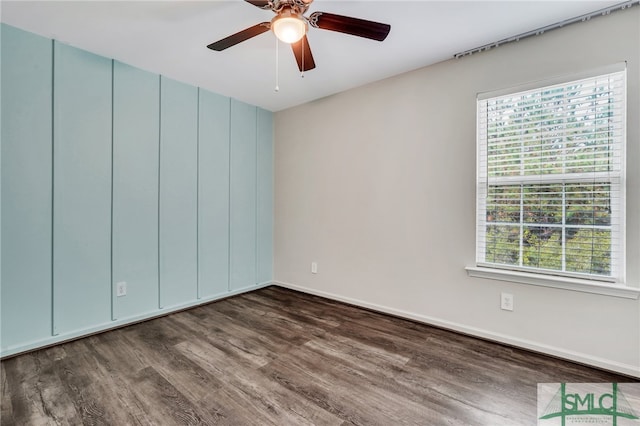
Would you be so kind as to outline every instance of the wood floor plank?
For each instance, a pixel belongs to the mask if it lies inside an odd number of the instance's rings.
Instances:
[[[76,408],[82,419],[82,424],[103,425],[123,424],[132,425],[138,425],[143,424],[138,420],[141,409],[130,402],[135,401],[132,393],[127,392],[127,386],[123,388],[124,382],[119,380],[113,381],[106,374],[96,358],[89,353],[81,353],[76,356],[68,356],[55,363],[57,373],[66,388],[66,392],[72,399]]]
[[[536,423],[537,383],[578,382],[629,382],[634,380],[626,377],[383,314],[315,296],[276,287],[269,287],[163,317],[1,361],[1,425],[6,426],[106,424],[113,425],[397,425],[523,425]],[[629,401],[640,401],[640,395],[629,394]]]
[[[228,356],[216,357],[211,355],[211,346],[205,341],[197,342],[183,342],[176,347],[196,362],[200,364],[202,368],[215,372],[226,384],[224,390],[233,401],[240,401],[244,410],[255,412],[257,416],[277,425],[287,424],[304,425],[336,425],[341,424],[342,420],[322,410],[305,400],[298,395],[284,388],[276,382],[266,379],[263,373],[257,369],[249,369],[244,366],[241,360]]]
[[[176,318],[176,321],[185,327],[190,327],[209,342],[212,348],[231,357],[240,358],[244,359],[249,366],[251,365],[258,367],[266,364],[277,354],[267,346],[265,341],[261,339],[259,334],[250,329],[235,326],[227,320],[225,328],[218,327],[218,323],[215,318],[211,318],[201,319],[196,322],[186,314]]]
[[[11,419],[11,422],[14,417],[12,404],[11,399],[11,394],[9,391],[10,389],[5,369],[5,365],[3,362],[0,366],[0,418],[5,419]]]
[[[253,306],[258,306],[266,311],[282,313],[286,313],[287,317],[299,323],[315,326],[325,329],[339,326],[344,321],[344,317],[340,317],[329,315],[327,310],[318,309],[319,307],[312,302],[303,299],[295,300],[291,300],[287,303],[282,300],[274,299],[265,296],[261,294],[251,293],[246,295],[245,300]]]
[[[172,425],[190,425],[207,424],[199,413],[200,410],[159,373],[151,367],[147,367],[130,380],[131,385],[136,387],[139,391],[136,396],[140,401],[145,413],[147,417],[153,424]]]
[[[203,370],[197,365],[176,350],[174,345],[165,345],[152,339],[148,339],[136,329],[131,331],[124,337],[124,341],[135,350],[136,356],[140,358],[147,367],[151,367],[191,400],[197,401],[203,398],[212,391],[224,385],[212,372]]]
[[[461,403],[426,386],[409,386],[399,379],[405,371],[404,362],[394,362],[388,366],[384,360],[372,358],[371,363],[367,361],[365,352],[372,349],[361,345],[356,341],[332,341],[331,336],[327,336],[327,340],[321,342],[314,340],[304,345],[310,352],[300,351],[289,355],[295,359],[286,359],[287,365],[292,363],[314,375],[321,374],[320,378],[316,377],[314,382],[318,383],[321,379],[329,383],[336,399],[342,401],[356,398],[351,405],[370,406],[371,401],[376,401],[376,407],[365,414],[360,413],[356,416],[365,424],[381,421],[390,422],[394,419],[421,419],[428,424],[434,424],[443,418],[449,416],[460,424],[487,424],[498,425],[512,423],[498,413],[493,413],[486,410],[470,410],[466,403]],[[349,357],[349,352],[354,353],[353,348],[359,347],[364,353]],[[359,389],[365,390],[362,394],[366,400],[359,400]],[[319,369],[318,364],[324,366]]]
[[[396,405],[397,399],[393,394],[369,387],[367,381],[361,381],[358,386],[353,386],[353,380],[346,376],[337,374],[319,365],[313,365],[300,360],[308,355],[304,351],[296,352],[289,357],[278,360],[263,368],[264,372],[273,380],[294,392],[303,396],[316,405],[351,424],[368,425],[407,424],[418,424],[425,419],[435,415],[432,408],[428,406],[420,406],[406,402]]]
[[[6,419],[7,423],[14,422],[18,425],[40,425],[59,424],[66,425],[81,424],[81,416],[77,411],[72,397],[66,393],[65,387],[56,372],[56,359],[52,356],[56,351],[42,350],[23,356],[10,359],[3,362],[7,376],[7,382],[11,396],[13,413],[13,418]],[[5,418],[1,419],[0,424],[5,424]]]
[[[272,333],[277,336],[284,339],[292,339],[297,343],[303,343],[314,336],[320,335],[324,332],[324,328],[320,325],[316,325],[297,322],[288,316],[283,311],[275,309],[266,309],[247,300],[242,298],[235,298],[231,299],[225,299],[225,303],[221,303],[217,310],[222,313],[243,323],[249,327],[264,333]]]

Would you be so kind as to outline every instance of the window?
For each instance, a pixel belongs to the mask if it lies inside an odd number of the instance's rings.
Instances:
[[[626,72],[622,71],[495,97],[478,97],[477,243],[476,262],[480,266],[621,283],[624,279],[624,190],[625,110]]]

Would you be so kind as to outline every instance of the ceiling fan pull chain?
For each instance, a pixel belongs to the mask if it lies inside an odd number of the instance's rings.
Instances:
[[[279,41],[277,37],[273,37],[275,38],[276,47],[275,52],[275,60],[276,64],[275,65],[275,77],[276,83],[275,88],[275,92],[279,92]]]
[[[302,63],[301,78],[304,78],[304,68],[305,70],[304,63],[304,57],[305,59],[304,51],[305,41],[304,36],[301,43],[302,57]]]

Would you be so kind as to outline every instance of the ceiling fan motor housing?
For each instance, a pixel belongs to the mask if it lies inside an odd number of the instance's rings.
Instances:
[[[308,9],[313,0],[273,0],[269,2],[269,7],[274,13],[278,14],[286,8],[291,10],[300,15],[303,15]]]

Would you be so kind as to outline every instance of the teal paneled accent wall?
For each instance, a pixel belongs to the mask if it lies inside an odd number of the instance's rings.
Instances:
[[[160,183],[160,307],[164,308],[182,304],[197,298],[197,168],[198,88],[162,77],[161,82]]]
[[[230,139],[231,143],[230,156],[231,173],[230,178],[230,289],[242,289],[256,284],[257,224],[257,153],[256,132],[257,108],[232,99],[231,104],[231,118]]]
[[[272,118],[269,112],[2,24],[1,107],[0,236],[1,356],[6,356],[170,312],[248,290],[270,281],[272,202]],[[116,295],[117,282],[126,282],[127,295]]]
[[[113,178],[112,281],[113,319],[122,319],[158,309],[158,206],[160,101],[159,96],[160,76],[114,61],[113,92]],[[126,296],[117,297],[115,285],[125,281],[127,290]]]
[[[51,144],[52,128],[52,41],[5,25],[1,27],[2,70],[1,91],[2,130],[1,135],[1,242],[2,264],[0,280],[1,318],[1,344],[3,348],[13,344],[25,344],[51,336],[52,329],[51,288],[52,176],[52,148]]]
[[[108,59],[56,42],[54,46],[54,73],[53,200],[53,255],[54,334],[69,332],[111,321],[111,242],[111,189],[112,63]]]
[[[272,253],[273,239],[273,126],[272,113],[258,107],[257,112],[257,234],[257,283],[270,283],[273,275],[273,258]]]
[[[201,89],[199,93],[198,180],[198,297],[215,296],[229,291],[229,176],[230,168],[229,161],[230,145],[229,141],[230,99]]]

